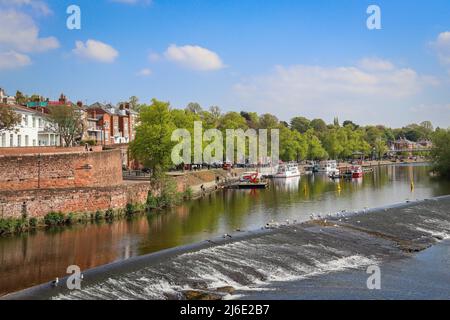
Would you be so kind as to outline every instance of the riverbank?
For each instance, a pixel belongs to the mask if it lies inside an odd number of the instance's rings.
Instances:
[[[6,299],[183,299],[191,297],[204,298],[236,298],[245,293],[270,290],[270,285],[277,282],[299,281],[347,270],[364,270],[369,266],[410,259],[415,255],[450,236],[450,196],[399,204],[388,207],[350,213],[342,212],[334,217],[297,224],[293,222],[271,223],[263,230],[244,232],[179,248],[171,249],[90,270],[85,272],[81,291],[67,291],[64,278],[56,288],[47,284],[7,296]]]

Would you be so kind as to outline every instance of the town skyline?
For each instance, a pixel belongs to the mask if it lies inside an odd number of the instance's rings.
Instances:
[[[366,25],[368,1],[301,3],[294,1],[270,1],[259,7],[256,1],[223,3],[179,1],[171,4],[160,1],[77,1],[81,11],[81,30],[70,30],[66,27],[68,1],[41,1],[32,2],[0,1],[0,54],[3,60],[0,64],[0,85],[12,96],[16,90],[32,95],[37,93],[55,100],[62,91],[74,101],[80,100],[87,104],[98,102],[117,104],[134,95],[140,98],[141,103],[149,103],[152,98],[170,102],[174,108],[184,108],[189,102],[197,102],[204,108],[217,105],[224,111],[254,111],[274,114],[281,120],[287,121],[296,116],[304,116],[310,119],[321,118],[330,124],[336,116],[342,120],[350,119],[363,125],[383,124],[392,127],[400,127],[427,120],[440,127],[448,128],[450,115],[450,72],[450,33],[448,5],[445,1],[435,1],[431,4],[377,1],[382,13],[382,30],[368,30]],[[319,10],[325,4],[330,10]],[[57,87],[52,79],[58,79]]]

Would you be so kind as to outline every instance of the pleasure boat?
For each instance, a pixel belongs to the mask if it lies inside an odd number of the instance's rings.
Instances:
[[[300,172],[297,164],[284,164],[280,165],[277,172],[274,177],[275,178],[285,178],[298,177],[300,176]]]
[[[352,178],[355,179],[362,178],[363,176],[363,170],[361,166],[352,166],[351,169],[352,174]]]
[[[316,166],[316,172],[321,173],[326,173],[330,175],[335,174],[339,174],[339,170],[337,167],[337,161],[333,160],[329,161],[322,161],[317,165]]]

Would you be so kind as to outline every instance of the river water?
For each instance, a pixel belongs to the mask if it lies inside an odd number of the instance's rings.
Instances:
[[[300,222],[308,220],[311,214],[324,215],[344,210],[348,211],[381,206],[389,204],[450,194],[450,182],[432,179],[429,174],[429,166],[416,164],[417,165],[397,165],[375,168],[374,172],[365,175],[363,179],[348,181],[333,181],[323,175],[314,175],[286,180],[274,181],[269,190],[228,190],[209,195],[202,199],[188,202],[181,206],[161,212],[109,223],[105,222],[96,224],[79,225],[68,228],[45,230],[19,236],[0,239],[0,296],[12,292],[46,282],[58,277],[65,276],[68,265],[78,265],[83,270],[118,261],[212,238],[228,233],[239,231],[259,229],[270,221],[284,222],[287,220]],[[413,180],[415,188],[410,188]]]

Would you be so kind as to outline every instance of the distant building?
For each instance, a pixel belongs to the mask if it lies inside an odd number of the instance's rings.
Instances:
[[[46,114],[32,109],[16,105],[12,105],[13,110],[22,116],[22,122],[13,130],[0,132],[0,147],[27,147],[50,146],[60,146],[60,137],[51,125]],[[8,106],[5,104],[0,104],[0,108]]]
[[[102,104],[97,102],[86,108],[88,125],[87,134],[92,139],[105,145],[122,144],[126,144],[134,140],[135,134],[134,130],[137,116],[137,112],[132,111],[129,104],[121,104],[117,106],[114,106],[110,104]]]
[[[5,91],[1,88],[0,89],[0,103],[9,105],[13,105],[16,104],[16,100],[14,96],[8,96]]]

